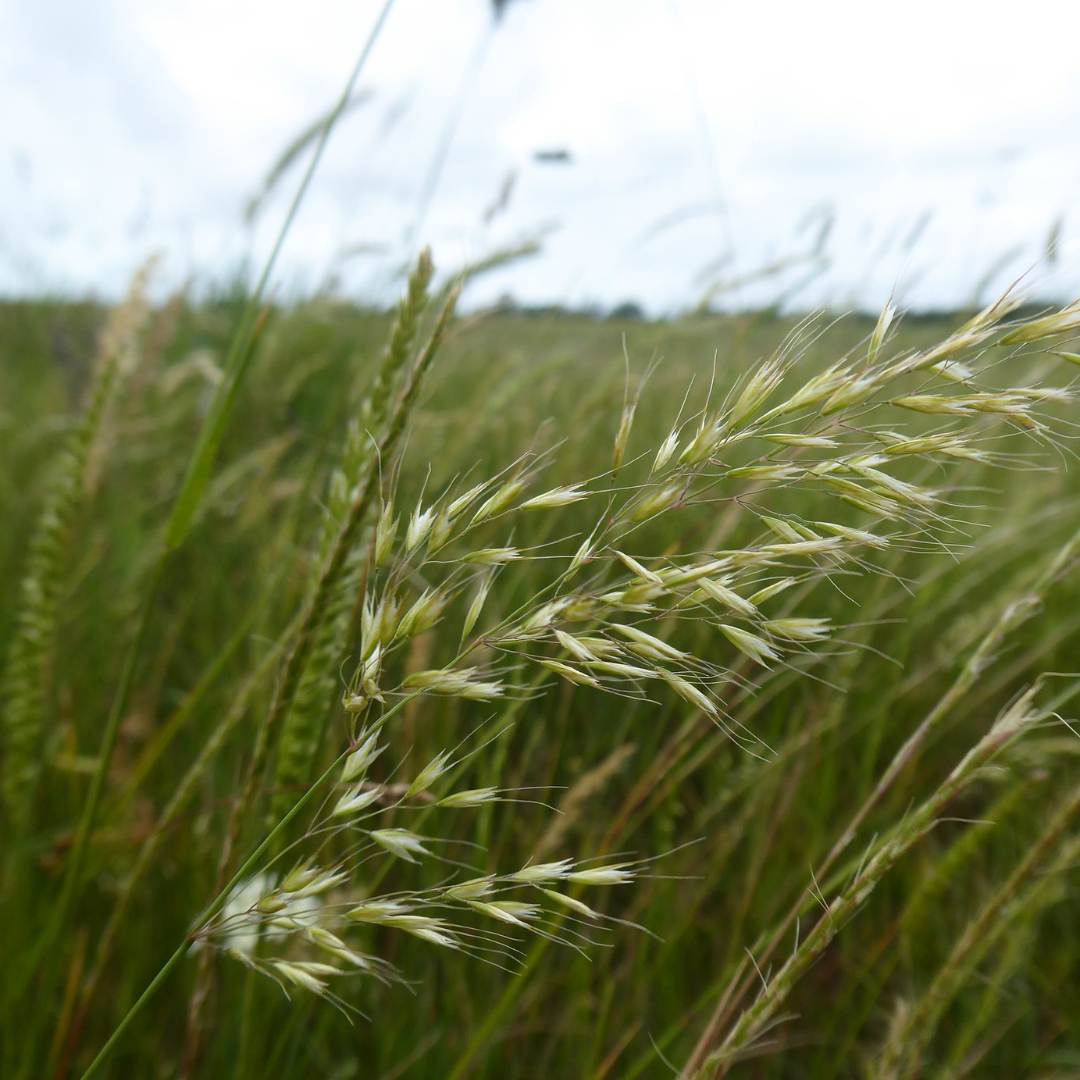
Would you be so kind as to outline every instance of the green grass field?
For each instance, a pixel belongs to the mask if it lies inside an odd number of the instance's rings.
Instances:
[[[1073,727],[1080,637],[1080,501],[1068,337],[1080,320],[1041,321],[1030,311],[904,319],[889,328],[863,317],[704,316],[657,323],[507,312],[456,317],[422,369],[440,303],[417,276],[388,351],[392,316],[327,301],[265,313],[241,381],[227,361],[246,298],[109,312],[91,305],[28,303],[0,306],[0,711],[2,815],[0,1075],[11,1078],[80,1077],[170,957],[165,976],[112,1044],[98,1076],[147,1077],[504,1080],[732,1075],[803,1078],[1080,1076],[1079,740]],[[382,752],[335,762],[375,731]],[[217,456],[192,457],[219,416]]]

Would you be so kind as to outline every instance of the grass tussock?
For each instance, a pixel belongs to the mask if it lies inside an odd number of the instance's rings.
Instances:
[[[425,252],[391,317],[324,302],[282,312],[249,297],[148,311],[140,289],[101,322],[101,345],[63,366],[49,345],[80,312],[27,306],[5,308],[0,356],[4,458],[14,463],[0,490],[5,589],[0,614],[3,826],[1,1072],[13,1077],[88,1075],[477,1077],[722,1075],[856,1077],[1050,1075],[1080,1055],[1078,914],[1069,887],[1078,841],[1074,700],[1080,495],[1073,479],[1077,307],[1030,314],[1010,298],[956,320],[710,317],[635,326],[507,313],[455,319],[460,280],[439,281]]]

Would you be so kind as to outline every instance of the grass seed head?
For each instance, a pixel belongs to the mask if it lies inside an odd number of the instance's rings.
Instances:
[[[416,672],[406,677],[402,685],[405,690],[419,689],[441,694],[464,697],[476,700],[489,700],[502,695],[503,689],[500,683],[477,679],[478,669],[474,667],[456,669],[432,669]]]
[[[889,545],[888,539],[868,531],[828,522],[814,522],[823,530],[852,543],[859,545],[877,549],[886,549]]]
[[[462,642],[468,637],[474,628],[481,614],[494,579],[494,569],[481,577],[477,591],[467,611],[462,630],[461,638]]]
[[[525,487],[524,481],[518,477],[507,481],[479,507],[472,520],[474,525],[502,512],[509,507]]]
[[[673,429],[669,434],[661,445],[658,451],[651,469],[651,473],[655,473],[661,471],[671,459],[678,447],[679,441],[679,434],[677,429]]]
[[[890,302],[885,305],[880,314],[869,342],[867,353],[867,362],[873,365],[882,345],[887,339],[889,330],[892,325],[898,310]]]
[[[416,862],[415,856],[429,856],[430,852],[423,846],[424,838],[415,834],[405,828],[390,828],[379,830],[374,830],[369,833],[372,840],[396,857],[409,862]]]
[[[688,654],[677,649],[666,642],[636,627],[623,624],[615,624],[614,629],[631,642],[631,650],[646,658],[661,661],[665,660],[679,662],[691,659]]]
[[[406,640],[424,632],[434,626],[440,619],[444,610],[452,598],[451,594],[437,588],[429,588],[424,590],[409,610],[401,619],[396,628],[394,635],[397,639]]]
[[[781,483],[798,479],[804,475],[804,470],[798,465],[787,463],[777,463],[743,466],[729,469],[727,474],[730,478],[747,480],[759,482],[770,482]]]
[[[428,547],[429,553],[436,552],[445,546],[452,534],[455,522],[445,507],[436,516],[433,522],[428,540]]]
[[[1080,329],[1080,301],[1075,301],[1057,312],[1025,323],[1012,330],[1000,339],[1000,345],[1010,345],[1034,342],[1050,337],[1074,333]]]
[[[397,900],[372,899],[361,902],[347,912],[346,917],[352,921],[364,923],[382,924],[389,919],[404,916],[411,910],[408,904]]]
[[[520,509],[525,510],[535,510],[556,508],[572,504],[589,497],[589,492],[582,490],[583,484],[579,484],[557,487],[527,500],[521,504]]]
[[[305,965],[281,960],[270,960],[270,968],[293,984],[321,996],[325,993],[327,988],[325,982],[309,971]]]
[[[592,545],[593,538],[591,535],[582,542],[572,559],[568,569],[568,573],[572,573],[578,569],[592,558],[594,548]]]
[[[770,661],[774,662],[780,659],[779,655],[769,643],[759,636],[728,624],[720,623],[719,628],[738,650],[751,659],[763,666],[768,666]]]
[[[330,931],[320,927],[310,927],[306,932],[312,943],[322,950],[362,971],[371,971],[373,967],[370,959],[352,949],[342,940]]]
[[[781,403],[775,411],[784,415],[817,405],[829,398],[842,384],[849,380],[850,374],[844,361],[838,361],[822,372],[812,377],[785,402]]]
[[[388,916],[379,921],[381,925],[397,928],[429,943],[448,948],[456,949],[460,947],[458,942],[444,920],[422,915],[410,914],[406,915]]]
[[[761,365],[751,377],[731,410],[728,421],[731,427],[737,427],[757,412],[780,383],[784,375],[784,362],[776,358]]]
[[[531,864],[510,875],[510,880],[524,884],[535,884],[548,883],[565,879],[573,869],[573,862],[570,858],[546,863]]]
[[[553,890],[542,889],[543,894],[556,903],[590,920],[596,920],[600,918],[600,914],[579,899]]]
[[[466,563],[474,563],[489,566],[500,566],[512,561],[521,559],[521,554],[517,549],[510,547],[494,547],[475,550],[464,555],[462,561]]]
[[[594,661],[600,658],[595,652],[591,650],[579,639],[561,630],[555,629],[554,634],[559,643],[574,659],[584,662]]]
[[[349,782],[364,774],[372,762],[385,750],[385,746],[377,747],[378,733],[373,732],[351,753],[346,758],[343,766],[341,779],[345,782]]]
[[[767,515],[762,515],[761,520],[773,533],[785,541],[798,543],[807,538],[786,521]]]
[[[694,437],[680,455],[678,461],[680,465],[693,466],[700,464],[712,455],[723,434],[723,428],[718,424],[707,424],[703,421]]]
[[[822,618],[792,617],[767,621],[762,625],[771,635],[787,640],[805,642],[817,642],[827,639],[830,634],[829,620]]]
[[[628,883],[634,880],[635,874],[629,864],[612,864],[575,871],[567,875],[567,880],[577,884],[599,886],[609,886]]]
[[[446,888],[444,895],[449,899],[463,901],[475,900],[493,894],[495,887],[495,882],[493,876],[488,876],[474,879]]]
[[[380,799],[384,792],[382,787],[378,785],[368,787],[358,786],[348,791],[341,797],[331,813],[331,817],[346,817],[359,813],[372,805]]]
[[[494,802],[499,801],[499,793],[496,787],[481,787],[452,793],[438,800],[437,806],[449,808],[466,808],[479,806]]]
[[[670,484],[665,487],[642,498],[634,508],[631,517],[633,521],[642,521],[664,512],[675,506],[683,496],[683,484]]]
[[[535,919],[541,910],[538,905],[519,901],[468,901],[468,906],[483,914],[508,924],[526,928],[528,920]]]
[[[615,554],[624,565],[636,576],[642,580],[651,584],[660,586],[663,585],[663,580],[654,572],[647,569],[639,562],[631,556],[617,550],[616,549]]]
[[[753,605],[760,605],[789,588],[796,583],[796,578],[785,577],[773,582],[754,593],[750,598],[749,602]]]
[[[347,880],[347,875],[342,872],[321,869],[310,872],[304,871],[296,878],[291,875],[285,879],[281,887],[281,892],[289,894],[290,900],[307,898],[317,896],[332,889]]]
[[[795,556],[810,556],[834,553],[843,547],[841,537],[830,537],[765,545],[761,550],[769,554],[786,557]]]
[[[707,715],[716,717],[720,714],[717,706],[705,693],[686,679],[670,671],[661,671],[660,676],[677,694],[690,704]]]
[[[377,523],[373,556],[375,569],[382,567],[388,558],[393,547],[399,527],[399,519],[393,516],[393,502],[389,501],[383,506]]]
[[[451,755],[449,751],[442,751],[425,766],[417,776],[409,785],[406,791],[406,797],[408,798],[427,790],[450,768],[450,759]]]
[[[613,449],[611,474],[613,478],[616,476],[623,460],[626,446],[632,427],[637,404],[636,400],[624,405]]]
[[[793,433],[770,433],[762,436],[765,440],[789,447],[830,449],[836,448],[838,444],[834,439],[823,436],[816,436]]]
[[[378,680],[381,668],[382,652],[382,645],[376,645],[373,650],[361,664],[359,670],[359,694],[355,695],[361,701],[374,700],[382,700],[378,685]],[[346,707],[348,711],[359,711],[359,709],[351,708],[348,701]]]
[[[603,689],[602,684],[596,679],[588,674],[560,661],[552,659],[542,659],[540,662],[543,667],[552,672],[561,676],[571,682],[591,687],[595,689]]]
[[[646,680],[658,677],[655,669],[649,669],[616,661],[597,660],[589,662],[587,666],[598,672],[630,680]]]
[[[457,516],[473,502],[491,485],[491,481],[485,481],[474,486],[450,502],[447,508],[447,515],[452,518]]]
[[[404,545],[405,554],[410,554],[420,546],[427,538],[432,529],[436,512],[434,507],[430,507],[426,510],[422,510],[418,504],[409,522]]]

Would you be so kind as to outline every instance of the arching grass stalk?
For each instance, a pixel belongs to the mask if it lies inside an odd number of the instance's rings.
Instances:
[[[184,542],[201,500],[266,315],[259,315],[263,295],[279,254],[338,118],[346,107],[355,84],[394,2],[386,0],[334,111],[330,114],[253,292],[248,301],[224,365],[224,376],[218,385],[189,462],[183,483],[167,523],[163,545],[155,562],[140,611],[136,632],[128,651],[99,748],[96,765],[78,825],[61,893],[52,917],[29,960],[25,977],[17,982],[24,987],[39,961],[66,924],[70,907],[78,888],[88,841],[100,800],[109,762],[134,679],[135,672],[168,556]]]
[[[830,902],[818,897],[826,910],[806,938],[798,943],[790,957],[773,977],[766,982],[756,1001],[745,1010],[719,1049],[709,1055],[692,1075],[700,1080],[724,1074],[774,1023],[780,1009],[793,987],[822,954],[840,930],[864,905],[880,880],[920,840],[932,830],[943,812],[1002,748],[1046,716],[1032,704],[1035,688],[1031,688],[1018,698],[996,721],[989,732],[969,751],[932,795],[871,849],[866,861],[855,875]]]
[[[945,1010],[954,998],[969,974],[993,944],[997,933],[1007,927],[1009,906],[1042,865],[1048,855],[1080,813],[1080,786],[1067,795],[1044,830],[1006,880],[969,923],[930,987],[906,1014],[904,1021],[893,1029],[872,1073],[874,1080],[911,1080],[920,1070],[922,1053],[932,1037]],[[1077,851],[1075,844],[1069,844],[1063,866],[1070,864]]]
[[[1008,635],[1035,614],[1050,588],[1071,569],[1080,541],[1079,529],[1063,546],[1033,586],[1022,596],[1008,605],[966,663],[952,686],[904,743],[875,787],[827,856],[826,865],[831,866],[852,841],[868,815],[890,788],[896,779],[948,713],[975,685],[978,678],[993,661]]]

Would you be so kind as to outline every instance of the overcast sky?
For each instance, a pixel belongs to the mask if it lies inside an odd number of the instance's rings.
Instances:
[[[511,0],[497,21],[490,0],[396,0],[359,83],[368,96],[338,127],[278,266],[279,296],[333,287],[347,295],[384,300],[397,293],[396,272],[422,238],[446,269],[519,239],[544,234],[543,254],[473,286],[474,304],[511,294],[523,302],[610,305],[633,299],[655,313],[675,311],[701,302],[875,307],[895,289],[908,307],[944,307],[984,298],[1026,271],[1036,294],[1065,299],[1080,293],[1080,4],[1061,0],[878,3],[717,0]],[[147,253],[163,252],[160,289],[184,280],[221,281],[265,253],[303,166],[288,172],[251,227],[243,211],[281,151],[337,98],[384,0],[0,0],[0,294],[117,294]],[[426,208],[422,196],[450,130],[449,150]]]

